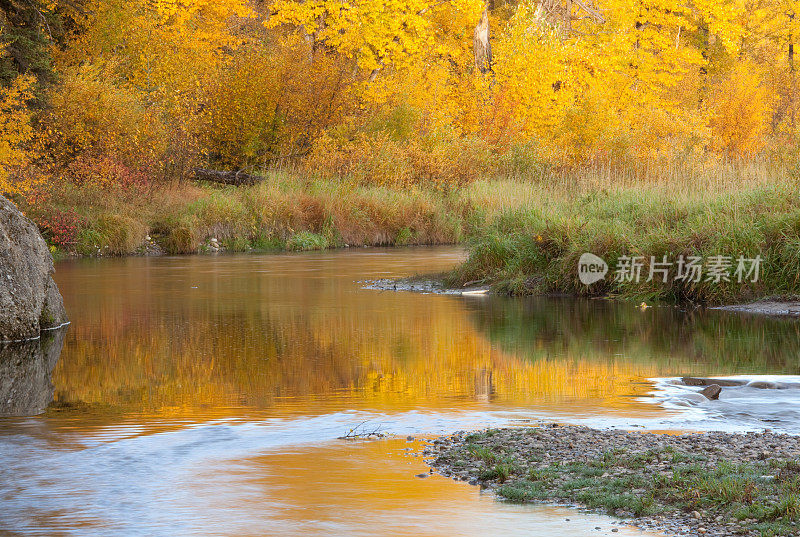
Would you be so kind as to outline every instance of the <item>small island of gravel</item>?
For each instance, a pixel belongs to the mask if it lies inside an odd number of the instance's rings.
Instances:
[[[661,531],[669,535],[710,535],[787,536],[800,534],[800,437],[768,432],[741,434],[715,432],[698,434],[663,434],[606,430],[550,424],[545,426],[489,430],[473,433],[460,433],[438,439],[425,450],[434,469],[443,475],[493,490],[503,500],[519,502],[545,502],[580,506],[618,516],[633,526]]]

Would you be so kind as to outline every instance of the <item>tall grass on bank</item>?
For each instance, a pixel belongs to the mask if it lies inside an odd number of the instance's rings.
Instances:
[[[467,262],[452,273],[448,282],[454,285],[475,282],[489,283],[509,294],[542,294],[611,295],[682,302],[712,303],[800,293],[800,191],[796,180],[784,171],[758,167],[718,168],[715,174],[677,174],[662,182],[639,178],[627,181],[599,169],[544,184],[475,184],[467,199],[479,207],[495,202],[496,215],[477,228],[468,241],[471,254]],[[665,284],[659,276],[648,282],[651,256],[660,262],[665,254],[674,263],[679,256],[732,256],[731,281],[708,279],[705,273],[699,282],[676,280],[674,265]],[[596,254],[609,264],[609,273],[604,280],[587,287],[578,279],[578,260],[585,251]],[[643,256],[640,281],[616,282],[614,275],[620,256]],[[738,257],[753,258],[760,255],[763,261],[758,282],[740,282],[733,275]]]
[[[148,235],[167,252],[174,254],[199,252],[207,248],[212,237],[228,251],[287,249],[301,250],[333,247],[371,245],[452,244],[461,241],[466,220],[471,212],[461,197],[429,189],[415,188],[404,190],[325,180],[310,180],[289,174],[275,173],[257,185],[237,188],[187,183],[174,183],[150,189],[117,189],[63,184],[42,195],[42,200],[22,206],[26,213],[39,224],[50,243],[63,252],[81,255],[130,255],[145,247]]]

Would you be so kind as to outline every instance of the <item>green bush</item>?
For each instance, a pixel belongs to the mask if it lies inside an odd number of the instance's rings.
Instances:
[[[295,233],[286,243],[286,249],[289,250],[298,251],[321,250],[329,247],[328,239],[324,235],[306,231]]]

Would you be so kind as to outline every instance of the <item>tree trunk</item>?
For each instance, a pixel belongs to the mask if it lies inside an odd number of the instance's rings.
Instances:
[[[481,17],[475,28],[473,42],[476,68],[482,73],[486,73],[492,71],[492,54],[490,38],[489,9],[489,4],[487,0]]]
[[[197,181],[205,181],[235,186],[252,185],[263,180],[263,178],[251,175],[242,171],[222,171],[210,170],[198,168],[194,170],[194,174],[191,179]]]
[[[790,117],[792,132],[793,137],[796,130],[796,95],[797,87],[794,60],[794,53],[793,36],[790,36],[790,40],[788,46],[788,60],[790,76],[790,94],[789,98],[790,106]],[[794,14],[790,14],[790,19],[794,19]]]

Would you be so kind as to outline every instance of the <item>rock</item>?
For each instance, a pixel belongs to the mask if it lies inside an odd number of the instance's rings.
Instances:
[[[702,518],[701,517],[701,514],[697,511],[693,511],[691,514],[693,518],[698,519]]]
[[[52,277],[54,271],[53,260],[47,245],[33,222],[26,218],[9,200],[0,195],[0,341],[16,341],[39,337],[41,331],[63,325],[67,320],[62,298]]]
[[[721,391],[721,387],[716,384],[711,384],[699,392],[708,399],[711,400],[718,400]]]
[[[743,380],[719,379],[708,378],[686,377],[682,377],[681,381],[684,385],[691,386],[709,386],[715,384],[722,387],[743,386],[748,382]]]

